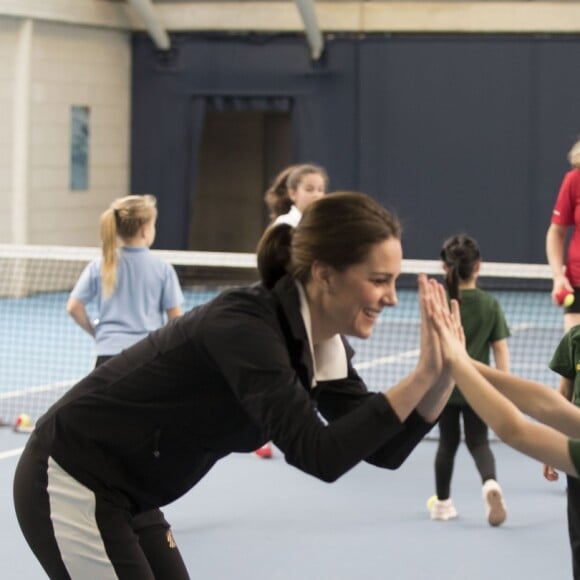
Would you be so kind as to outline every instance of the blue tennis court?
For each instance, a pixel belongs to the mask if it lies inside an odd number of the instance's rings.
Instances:
[[[278,451],[271,461],[259,461],[251,455],[234,455],[221,462],[195,490],[165,509],[186,562],[196,577],[220,580],[283,580],[332,578],[339,580],[383,576],[402,580],[422,578],[457,580],[570,577],[571,571],[566,527],[564,483],[548,484],[541,475],[542,466],[496,441],[493,446],[510,516],[500,529],[490,529],[485,519],[476,470],[463,445],[459,451],[453,483],[453,496],[461,517],[451,522],[431,522],[424,504],[433,491],[433,462],[436,445],[427,437],[400,470],[388,473],[362,464],[330,486],[287,466]],[[0,315],[5,322],[0,329],[3,413],[32,412],[31,405],[45,405],[93,367],[92,341],[65,315],[66,292],[0,300]],[[372,389],[384,389],[411,370],[418,354],[418,315],[415,290],[400,290],[398,307],[384,311],[371,340],[353,340],[358,368]],[[561,311],[551,305],[548,293],[497,293],[513,332],[510,341],[513,371],[555,385],[558,378],[547,369],[547,362],[561,335]],[[19,576],[42,578],[43,574],[21,536],[11,508],[11,482],[19,451],[28,436],[0,429],[0,490],[7,499],[0,514],[8,531],[0,548],[5,562],[19,560]],[[210,299],[216,291],[186,291],[187,309]]]

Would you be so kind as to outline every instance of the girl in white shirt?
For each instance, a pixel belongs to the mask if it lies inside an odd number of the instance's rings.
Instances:
[[[326,171],[320,166],[312,164],[301,164],[291,166],[283,170],[275,179],[272,185],[265,194],[265,201],[270,211],[270,216],[274,225],[286,224],[296,227],[305,208],[311,203],[324,195],[328,186],[328,177]]]
[[[285,224],[295,228],[298,224],[306,207],[324,195],[328,186],[328,177],[326,171],[320,166],[313,164],[301,164],[290,166],[281,171],[274,180],[271,186],[266,192],[264,200],[270,211],[271,226]],[[272,445],[268,442],[255,451],[256,456],[267,460],[273,456]]]

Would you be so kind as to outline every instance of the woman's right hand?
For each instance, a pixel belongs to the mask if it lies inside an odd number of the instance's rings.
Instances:
[[[430,305],[434,303],[436,299],[434,295],[435,290],[430,281],[425,274],[419,274],[418,278],[420,321],[420,352],[417,367],[418,372],[428,374],[433,378],[437,377],[442,373],[444,365],[438,336],[428,313]]]
[[[448,364],[460,353],[466,354],[465,343],[465,336],[463,331],[458,301],[453,299],[449,305],[443,286],[434,280],[429,280],[430,292],[426,293],[425,308],[425,319],[429,321],[435,336],[435,341],[439,343],[439,348],[444,363]]]

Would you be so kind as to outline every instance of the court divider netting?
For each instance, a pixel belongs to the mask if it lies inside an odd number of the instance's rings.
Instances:
[[[57,399],[93,368],[95,358],[92,339],[78,327],[65,311],[68,295],[86,264],[100,254],[100,248],[0,244],[0,422],[13,427],[21,414],[29,415],[32,423]],[[548,265],[483,262],[478,285],[498,298],[511,330],[509,342],[513,373],[557,387],[558,379],[546,366],[563,333],[562,310],[550,303],[551,275]],[[384,310],[369,340],[350,339],[356,351],[354,363],[371,390],[386,390],[411,371],[417,361],[419,340],[419,314],[416,290],[416,276],[420,271],[441,279],[442,270],[439,260],[404,260],[398,287],[398,306]],[[232,286],[256,283],[258,279],[255,254],[245,253],[152,250],[155,254],[173,264],[178,274],[185,296],[184,311],[206,302],[223,290]],[[93,303],[86,308],[93,318],[98,317]]]

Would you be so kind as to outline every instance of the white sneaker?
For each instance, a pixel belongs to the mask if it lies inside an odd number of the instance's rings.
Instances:
[[[502,491],[500,485],[494,479],[489,479],[484,484],[482,488],[482,494],[486,509],[486,516],[488,521],[491,526],[499,526],[507,519],[507,512],[503,497]]]
[[[430,515],[431,519],[435,520],[446,521],[457,517],[458,513],[450,497],[449,499],[444,500],[434,499],[436,500],[429,503],[431,504],[430,511]]]

